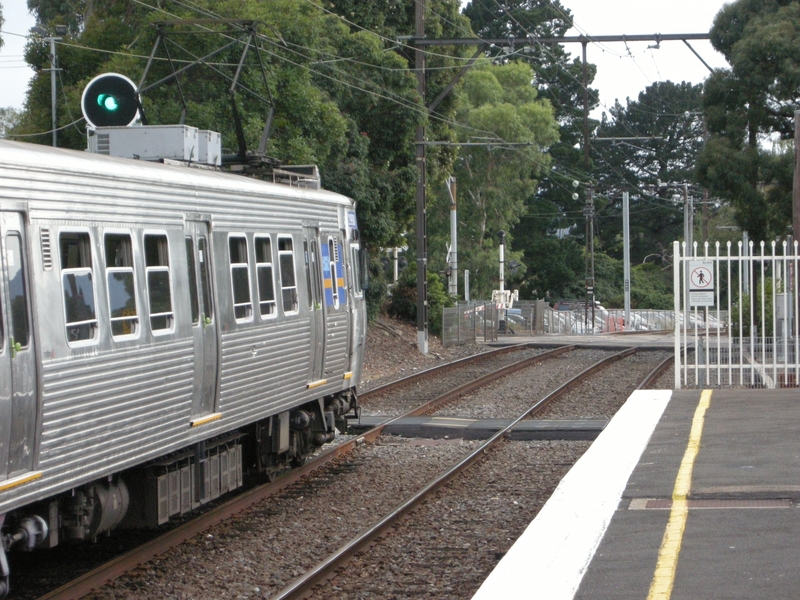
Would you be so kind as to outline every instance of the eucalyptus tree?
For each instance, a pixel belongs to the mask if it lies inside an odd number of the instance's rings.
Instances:
[[[529,62],[534,68],[533,85],[541,97],[550,100],[561,136],[549,149],[551,168],[541,174],[535,193],[526,199],[526,212],[512,230],[515,247],[524,252],[527,270],[519,284],[525,297],[573,296],[577,288],[583,286],[583,245],[582,208],[586,184],[591,181],[591,164],[586,163],[582,149],[584,92],[588,93],[590,111],[598,104],[596,90],[583,88],[583,63],[571,55],[562,44],[523,43],[529,36],[554,38],[563,37],[572,26],[572,13],[557,0],[513,0],[501,3],[474,0],[465,7],[465,14],[469,17],[478,36],[495,38],[512,36],[521,40],[514,48],[495,52],[500,61],[509,54]],[[596,75],[596,66],[589,64],[586,68],[589,86]],[[572,181],[582,182],[579,199],[573,199]],[[589,120],[590,131],[596,126],[596,122]]]
[[[459,126],[456,130],[457,140],[462,143],[454,171],[458,183],[459,267],[470,270],[472,288],[478,297],[487,297],[497,285],[497,231],[509,232],[526,211],[526,202],[535,192],[538,183],[537,178],[549,168],[550,162],[546,151],[558,138],[558,130],[550,102],[538,97],[537,91],[531,84],[533,73],[529,65],[515,60],[501,65],[484,64],[477,66],[465,75],[456,116]],[[440,194],[428,213],[440,216],[430,222],[431,248],[443,247],[449,230],[445,216],[449,214],[447,196]],[[525,270],[522,253],[507,253],[507,260],[519,262],[520,276]],[[513,236],[509,235],[506,241],[513,250]]]

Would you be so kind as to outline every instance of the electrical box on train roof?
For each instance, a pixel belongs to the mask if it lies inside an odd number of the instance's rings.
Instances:
[[[163,159],[169,159],[215,166],[221,165],[221,138],[219,133],[210,131],[200,131],[195,127],[184,125],[157,125],[153,126],[109,127],[98,127],[88,132],[88,151],[118,157],[155,161]]]

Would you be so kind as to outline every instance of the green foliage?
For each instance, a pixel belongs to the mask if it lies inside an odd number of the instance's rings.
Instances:
[[[392,297],[387,309],[389,315],[411,321],[416,322],[417,310],[416,268],[410,267],[402,272],[398,279],[397,285],[392,289]],[[453,299],[449,297],[441,280],[437,274],[429,271],[427,275],[428,299],[428,310],[429,332],[434,335],[441,336],[442,332],[442,326],[443,308],[454,306]]]
[[[686,182],[690,180],[704,137],[701,109],[702,85],[677,84],[668,81],[653,83],[634,100],[628,99],[625,108],[618,101],[610,111],[610,120],[605,114],[596,136],[607,138],[635,136],[643,138],[632,142],[596,143],[593,149],[598,158],[595,171],[599,186],[607,200],[605,206],[600,206],[596,216],[598,247],[618,258],[622,259],[622,192],[631,190],[630,210],[631,256],[632,263],[640,263],[647,255],[657,252],[683,236],[683,210],[670,199],[675,190],[654,190],[650,195],[638,191],[658,183]]]
[[[712,44],[723,54],[731,65],[730,70],[718,70],[707,80],[703,100],[710,138],[698,162],[697,179],[714,193],[730,201],[736,210],[736,222],[756,240],[784,235],[791,222],[790,196],[792,183],[785,175],[791,157],[766,151],[760,142],[763,137],[778,132],[784,140],[794,136],[794,111],[798,109],[797,91],[800,86],[800,3],[789,0],[738,0],[724,6],[715,18],[711,33]]]
[[[752,335],[762,335],[769,336],[773,335],[773,304],[774,294],[783,292],[781,282],[779,282],[776,289],[772,277],[766,277],[756,285],[755,296],[743,295],[734,302],[731,313],[731,332],[734,337],[748,337]],[[751,297],[756,300],[751,316]],[[761,303],[762,293],[764,297],[764,309],[763,314]],[[740,314],[742,321],[741,332],[739,326]],[[753,327],[751,330],[751,318]],[[762,316],[764,321],[762,326]]]
[[[534,66],[532,84],[539,98],[549,102],[559,127],[559,139],[549,144],[548,155],[553,167],[539,170],[534,192],[522,198],[523,208],[518,220],[509,229],[511,247],[524,253],[525,276],[519,284],[522,297],[571,297],[583,289],[583,195],[585,188],[580,189],[581,196],[576,200],[572,198],[572,180],[578,180],[584,183],[590,180],[590,164],[586,162],[582,148],[584,87],[583,63],[577,58],[572,59],[562,44],[534,45],[531,53],[527,50],[522,56]],[[471,19],[474,31],[483,37],[526,37],[530,34],[545,37],[563,37],[572,25],[572,13],[557,0],[512,0],[502,3],[470,2],[463,11]],[[598,98],[596,90],[588,88],[589,110],[597,106]],[[572,239],[555,238],[557,231],[573,228]],[[587,68],[587,80],[590,85],[596,75],[596,66],[589,64]],[[500,63],[507,61],[498,50],[495,58]],[[589,119],[590,133],[596,126],[596,121]]]
[[[310,3],[286,1],[227,0],[161,4],[162,11],[125,0],[111,0],[101,3],[84,0],[29,0],[29,5],[41,24],[51,29],[57,24],[67,24],[66,44],[58,46],[62,93],[58,99],[59,126],[72,122],[80,116],[80,95],[88,80],[99,73],[117,71],[139,82],[157,36],[153,21],[217,16],[257,21],[259,36],[257,42],[266,73],[265,83],[254,48],[249,50],[235,95],[248,150],[258,147],[269,106],[265,99],[274,105],[274,118],[267,153],[287,164],[318,164],[325,187],[355,198],[363,241],[374,247],[398,244],[401,234],[413,227],[416,174],[413,145],[415,127],[426,118],[416,91],[416,79],[404,55],[387,51],[387,42],[376,35],[350,26],[337,16]],[[243,49],[241,42],[213,57],[214,67],[196,66],[179,78],[180,90],[174,78],[146,93],[142,99],[148,124],[178,123],[185,103],[187,124],[222,132],[224,148],[239,151],[228,90]],[[22,120],[13,133],[28,134],[50,130],[50,77],[42,69],[49,67],[49,48],[41,41],[33,40],[26,51],[26,59],[40,74],[33,79]],[[169,26],[169,54],[177,68],[198,56],[207,55],[230,41],[231,25]],[[144,82],[145,87],[173,73],[162,43]],[[59,132],[59,145],[78,149],[85,148],[85,132],[78,126]],[[50,144],[50,134],[34,140]],[[392,21],[375,16],[375,23]]]
[[[0,108],[0,138],[5,137],[7,131],[11,130],[19,124],[20,116],[20,112],[16,109],[12,107]]]
[[[673,273],[671,268],[651,263],[633,265],[631,269],[631,288],[630,297],[632,309],[670,310],[674,308],[673,281]],[[595,297],[606,308],[624,308],[624,262],[601,252],[595,252],[595,276],[596,286]],[[574,288],[568,292],[551,299],[556,300],[560,298],[583,298],[586,290]]]
[[[371,256],[368,264],[369,278],[369,287],[365,293],[368,321],[372,322],[380,315],[386,303],[387,293],[387,281],[378,257]]]
[[[520,62],[509,62],[501,65],[480,64],[465,75],[457,112],[458,122],[468,125],[454,133],[465,143],[477,135],[486,135],[519,145],[512,148],[501,143],[496,146],[466,146],[461,148],[453,171],[457,181],[459,236],[459,271],[470,270],[471,296],[488,298],[498,284],[498,250],[496,234],[501,230],[508,232],[526,211],[525,201],[535,193],[538,175],[550,165],[545,149],[559,138],[550,103],[539,98],[533,85],[533,72],[527,64]],[[428,227],[432,257],[432,270],[444,271],[445,248],[449,241],[450,198],[443,186],[439,186],[430,201]],[[513,234],[506,237],[507,248],[506,261],[515,260],[524,265],[523,255],[513,252]]]
[[[584,248],[571,238],[558,238],[545,235],[517,239],[524,250],[527,267],[527,273],[519,288],[521,297],[546,299],[551,302],[564,298],[581,297],[584,293]]]
[[[667,268],[651,263],[633,265],[631,272],[631,309],[672,310],[674,306],[673,273],[671,268]]]

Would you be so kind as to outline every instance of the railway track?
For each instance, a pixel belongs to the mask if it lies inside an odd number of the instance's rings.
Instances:
[[[319,492],[320,487],[331,489],[348,486],[344,479],[359,470],[352,461],[365,461],[380,471],[388,457],[364,455],[367,449],[377,448],[384,452],[404,445],[381,442],[381,426],[366,434],[330,450],[316,460],[270,484],[254,489],[175,529],[164,536],[126,554],[42,598],[80,598],[99,588],[104,583],[115,580],[155,556],[177,546],[201,546],[203,552],[214,551],[220,537],[230,537],[229,533],[222,536],[214,533],[197,534],[218,529],[235,531],[250,529],[241,522],[227,526],[218,524],[243,511],[265,515],[264,527],[270,530],[287,529],[270,522],[272,516],[285,510],[301,496]],[[410,495],[409,490],[430,487],[424,483],[443,470],[442,465],[468,461],[455,455],[475,455],[475,443],[451,443],[445,444],[421,445],[407,470],[416,472],[412,480],[398,482],[403,490],[388,491],[388,497],[393,504],[401,493],[406,497]],[[528,350],[519,348],[507,353],[523,360],[502,360],[509,369],[531,368],[532,363],[547,364],[566,352],[574,352],[574,348],[560,348],[550,353],[536,352],[531,356],[521,356]],[[385,499],[366,510],[359,506],[351,528],[360,528],[364,523],[386,518]],[[137,589],[134,577],[123,577],[124,581],[106,593],[92,594],[96,598],[136,596],[146,591]],[[267,597],[288,583],[285,574],[265,586],[251,586],[242,597]],[[353,512],[352,497],[348,498],[346,489],[344,497],[332,498],[328,501],[328,516],[338,520],[337,510],[343,515]],[[472,393],[466,383],[456,394],[437,402],[427,400],[417,408],[417,413],[435,410],[446,402],[452,406],[453,398],[462,398]],[[413,387],[421,380],[442,379],[442,375],[425,372],[394,384],[395,389]],[[483,381],[472,382],[478,386],[486,386],[497,366],[493,365]],[[387,395],[389,388],[383,388],[372,391],[372,399]],[[266,501],[270,508],[265,510],[249,508]],[[462,370],[470,361],[459,361],[465,364],[456,364],[455,371]],[[218,597],[227,593],[216,590],[207,597]],[[483,359],[473,363],[485,362],[487,355],[477,355]],[[310,512],[299,504],[296,510]],[[324,554],[324,547],[312,554]],[[221,577],[218,573],[214,578],[217,585]],[[397,464],[397,456],[387,459]],[[249,545],[243,538],[242,549]],[[305,534],[298,534],[298,538],[305,539]],[[233,520],[248,519],[246,515]],[[172,573],[175,569],[171,564],[168,568]],[[236,593],[242,596],[242,591],[237,588]]]
[[[441,523],[448,521],[446,514],[453,505],[467,498],[474,502],[473,494],[486,495],[484,465],[471,478],[459,479],[459,485],[443,491],[446,485],[464,473],[477,462],[503,456],[503,450],[494,447],[518,444],[506,440],[506,435],[525,418],[540,413],[557,400],[601,370],[635,353],[636,349],[627,349],[598,361],[536,402],[508,425],[460,461],[403,502],[377,523],[360,533],[334,553],[274,596],[272,600],[286,600],[299,597],[325,598],[348,597],[356,590],[346,581],[327,581],[338,575],[345,578],[355,573],[373,573],[367,582],[363,576],[357,579],[359,589],[371,588],[375,598],[398,592],[387,588],[387,573],[393,570],[389,565],[401,563],[396,558],[407,552],[408,544],[419,536],[393,533],[384,537],[387,544],[377,543],[378,538],[424,502],[433,502],[437,507],[423,510],[422,527],[416,528],[404,524],[405,530],[413,529],[418,533],[438,529]],[[474,511],[478,518],[461,519],[468,542],[460,542],[451,547],[452,531],[448,533],[448,547],[468,548],[478,544],[483,534],[475,535],[474,523],[485,521],[480,511]],[[574,442],[579,451],[565,454],[573,457],[563,469],[552,472],[547,487],[550,491],[541,497],[541,505],[547,499],[561,477],[588,446],[588,442]],[[452,581],[433,593],[439,592],[444,599],[454,593],[460,597],[470,597],[477,589],[477,585],[471,590],[461,577],[455,589]],[[647,384],[667,364],[668,358],[659,363],[637,387]],[[503,479],[502,490],[509,488],[508,475],[512,470],[504,468],[493,479]],[[430,580],[429,574],[413,573],[414,584]],[[342,567],[359,554],[360,564],[346,570]],[[441,566],[441,560],[421,559],[420,564]],[[531,473],[519,469],[515,472],[519,479],[527,480]],[[488,574],[488,569],[472,581],[478,585]],[[457,554],[457,563],[463,564],[464,552]],[[436,494],[454,497],[434,499]],[[490,529],[497,523],[497,519],[491,519]],[[318,585],[323,581],[327,582],[323,590]],[[530,489],[529,486],[517,484],[519,488]],[[370,547],[369,557],[362,551]],[[490,496],[497,488],[489,488]],[[338,590],[340,594],[332,593],[331,589]],[[522,525],[526,525],[530,520],[523,520]]]

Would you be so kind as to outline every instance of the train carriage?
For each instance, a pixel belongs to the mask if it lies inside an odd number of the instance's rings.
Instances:
[[[366,322],[357,224],[353,200],[330,192],[275,184],[212,170],[128,160],[0,140],[0,519],[6,551],[12,546],[51,546],[66,540],[90,538],[119,523],[156,524],[241,484],[242,470],[256,468],[269,475],[286,463],[296,464],[319,445],[333,438],[336,424],[356,405],[355,392],[361,373]],[[0,547],[0,581],[4,561]]]

